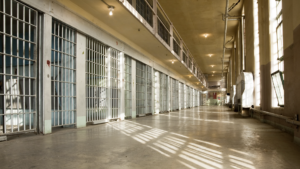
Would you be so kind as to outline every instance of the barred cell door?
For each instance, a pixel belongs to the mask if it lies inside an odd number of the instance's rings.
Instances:
[[[138,61],[136,61],[136,114],[140,116],[142,116],[146,114],[146,94],[147,76],[146,78],[147,74],[146,65]]]
[[[76,110],[76,31],[70,27],[56,20],[53,20],[52,25],[52,44],[51,67],[51,76],[52,108],[52,126],[55,127],[59,126],[75,124]]]
[[[108,68],[107,51],[107,46],[92,38],[87,37],[86,46],[86,107],[86,118],[87,122],[97,121],[98,120],[102,120],[108,118],[108,90],[107,86],[108,82],[107,77]]]
[[[193,102],[194,98],[193,97],[193,89],[194,88],[190,87],[190,103],[189,101],[190,105],[190,108],[194,107],[193,106]]]
[[[160,111],[161,104],[160,97],[160,87],[161,89],[160,82],[160,72],[156,71],[154,71],[154,79],[153,77],[154,81],[153,80],[154,84],[154,103],[155,113],[159,113]]]
[[[184,83],[183,87],[184,85],[183,90],[184,88],[184,108],[187,108],[187,87]]]
[[[108,83],[109,89],[109,118],[110,118],[114,119],[119,118],[120,100],[121,93],[120,86],[120,69],[121,65],[120,64],[121,52],[115,49],[111,48],[109,48],[109,73],[108,71],[109,77],[109,85]]]
[[[188,86],[186,86],[186,94],[187,92],[186,96],[186,100],[188,101],[186,101],[187,105],[187,108],[190,108],[190,87]]]
[[[197,92],[194,88],[193,90],[194,96],[194,107],[198,106],[197,105],[197,100],[198,102],[197,96]]]
[[[184,84],[180,82],[179,83],[179,93],[180,91],[179,96],[180,100],[179,101],[180,109],[183,109],[184,107]]]
[[[147,65],[146,68],[146,77],[147,75],[146,80],[146,114],[151,114],[153,113],[152,106],[153,106],[152,103],[152,87],[153,89],[152,80],[152,67],[151,67]]]
[[[3,135],[13,134],[23,132],[36,131],[37,127],[37,72],[37,62],[38,34],[39,30],[38,23],[38,12],[35,10],[15,0],[0,0],[0,60],[0,136]]]
[[[171,92],[172,97],[172,101],[171,99],[172,105],[171,103],[172,107],[172,111],[178,110],[179,109],[178,98],[179,100],[179,95],[178,88],[179,90],[178,85],[178,81],[175,79],[171,78],[171,82],[172,84],[171,86],[172,90],[171,88],[172,94]]]
[[[131,67],[132,60],[130,56],[125,55],[125,65],[124,69],[125,75],[125,118],[131,118],[132,116],[132,65]]]
[[[168,111],[168,104],[167,106],[168,100],[168,84],[167,75],[163,73],[160,73],[160,112],[164,112]]]
[[[174,92],[175,98],[174,97],[175,104],[175,110],[179,110],[179,84],[178,80],[175,80],[174,78],[175,84],[174,88],[175,86],[175,94]]]

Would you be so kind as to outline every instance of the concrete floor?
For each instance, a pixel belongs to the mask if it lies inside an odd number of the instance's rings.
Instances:
[[[258,120],[249,118],[244,118],[224,107],[200,107],[187,110],[165,114],[143,117],[119,122],[115,122],[78,129],[67,128],[56,130],[53,134],[47,135],[40,135],[26,134],[19,136],[14,136],[8,137],[9,141],[0,143],[0,169],[13,168],[38,168],[48,169],[70,168],[74,169],[87,168],[117,168],[115,169],[138,168],[154,169],[161,168],[165,169],[174,168],[182,169],[187,168],[227,169],[231,168],[238,169],[289,169],[300,168],[300,146],[293,143],[292,136]]]

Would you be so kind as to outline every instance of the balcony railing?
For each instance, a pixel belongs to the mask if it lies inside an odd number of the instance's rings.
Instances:
[[[155,35],[159,36],[159,40],[173,53],[175,57],[184,63],[184,64],[199,81],[201,81],[204,86],[206,86],[206,77],[204,77],[198,65],[194,60],[192,55],[189,51],[186,45],[180,36],[178,32],[164,11],[162,7],[157,0],[119,0],[124,6],[134,14],[133,7],[138,13],[148,24],[146,27]],[[138,18],[140,16],[134,15]]]
[[[144,18],[151,27],[153,27],[153,16],[152,7],[149,2],[152,2],[153,5],[153,2],[149,0],[136,0],[136,9],[139,14]]]

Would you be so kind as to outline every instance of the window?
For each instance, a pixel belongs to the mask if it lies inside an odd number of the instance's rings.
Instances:
[[[271,29],[271,44],[272,44],[271,48],[272,62],[271,69],[272,75],[271,73],[273,89],[272,90],[272,105],[273,107],[280,106],[284,106],[284,90],[283,86],[284,82],[284,62],[283,41],[283,30],[282,9],[282,0],[272,0],[274,1],[270,1],[270,5]]]
[[[259,38],[259,28],[258,11],[258,0],[253,0],[253,4],[254,10],[253,12],[254,16],[254,54],[255,68],[254,72],[255,88],[255,104],[256,106],[260,106],[261,101],[260,94],[261,94],[260,91],[260,55]]]

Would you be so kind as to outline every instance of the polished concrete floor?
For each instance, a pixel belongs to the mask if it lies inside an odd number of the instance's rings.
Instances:
[[[47,135],[40,135],[26,134],[19,136],[9,137],[7,142],[0,142],[0,169],[10,168],[25,169],[27,168],[48,169],[73,168],[71,169],[90,168],[113,168],[118,169],[135,168],[158,169],[156,168],[169,169],[173,168],[184,169],[202,168],[213,169],[240,169],[289,169],[300,168],[300,146],[293,143],[292,136],[258,120],[249,118],[244,118],[224,107],[201,107],[191,109],[151,116],[143,117],[135,119],[92,126],[80,129],[67,128],[55,130],[53,134]]]

